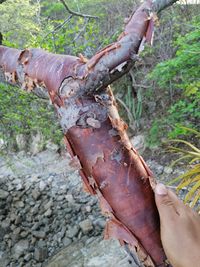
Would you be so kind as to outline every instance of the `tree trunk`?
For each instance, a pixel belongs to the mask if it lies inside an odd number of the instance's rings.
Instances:
[[[118,238],[121,244],[128,245],[131,251],[136,252],[143,266],[170,266],[163,250],[160,238],[159,216],[155,205],[153,188],[156,182],[151,172],[131,144],[126,133],[127,126],[119,116],[115,99],[109,86],[111,82],[119,78],[127,72],[137,59],[137,55],[142,47],[145,40],[150,41],[152,36],[155,13],[176,1],[172,0],[158,0],[153,2],[146,0],[130,18],[128,23],[116,43],[112,44],[99,52],[86,62],[84,58],[51,54],[38,49],[30,49],[21,51],[0,46],[0,66],[7,82],[16,84],[29,91],[35,91],[38,95],[48,90],[50,98],[58,114],[64,132],[66,147],[72,158],[72,162],[79,170],[86,190],[92,194],[97,194],[102,211],[108,218],[105,233],[105,238]]]

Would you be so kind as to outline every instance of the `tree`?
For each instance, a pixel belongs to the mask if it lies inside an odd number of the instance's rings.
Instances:
[[[38,22],[39,18],[37,16],[39,7],[37,3],[31,4],[29,0],[19,1],[8,0],[0,1],[0,13],[1,21],[0,30],[4,36],[4,44],[8,46],[18,45],[18,47],[23,47],[24,43],[29,47],[35,39],[36,35],[38,35],[40,31],[40,25]],[[20,19],[17,15],[20,11]],[[15,44],[12,43],[12,40],[15,40]],[[8,18],[8,9],[10,15]],[[16,33],[16,28],[18,30]]]
[[[138,58],[138,54],[143,48],[145,41],[151,42],[154,22],[157,18],[156,14],[177,0],[157,0],[153,2],[147,0],[132,14],[127,23],[124,31],[115,43],[111,44],[96,54],[88,60],[82,56],[78,57],[52,54],[38,49],[26,49],[22,51],[16,49],[0,46],[0,61],[1,71],[7,82],[17,85],[28,91],[33,91],[39,96],[45,96],[47,91],[60,119],[60,123],[63,129],[66,146],[72,158],[73,165],[78,169],[83,180],[85,189],[91,193],[98,195],[102,212],[109,217],[105,231],[105,238],[115,237],[130,250],[138,266],[140,266],[135,251],[144,266],[170,266],[166,259],[160,239],[158,214],[154,200],[153,188],[156,182],[152,173],[130,143],[126,132],[127,126],[119,116],[115,99],[109,85],[114,81],[118,79],[128,72]]]
[[[1,45],[3,40],[3,36],[1,32],[0,33],[0,45]],[[7,0],[0,0],[0,4],[1,4]]]

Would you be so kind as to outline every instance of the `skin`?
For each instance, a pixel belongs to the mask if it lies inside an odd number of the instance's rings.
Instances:
[[[190,208],[184,205],[184,203],[180,200],[177,197],[172,191],[168,189],[162,184],[157,184],[155,191],[155,198],[157,207],[159,212],[161,224],[161,237],[164,249],[169,261],[173,267],[200,267],[200,216]]]

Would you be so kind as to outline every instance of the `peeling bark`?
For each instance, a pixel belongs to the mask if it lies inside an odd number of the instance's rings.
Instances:
[[[77,57],[51,54],[39,49],[27,49],[22,51],[15,49],[0,46],[0,67],[6,81],[17,85],[28,91],[36,91],[42,94],[47,92],[58,114],[65,138],[66,147],[72,158],[72,165],[78,169],[83,180],[84,188],[89,192],[98,196],[102,212],[108,217],[105,233],[105,238],[117,238],[122,245],[128,245],[130,250],[137,253],[143,266],[151,267],[156,266],[170,266],[163,250],[160,238],[159,218],[155,203],[153,189],[156,182],[152,173],[146,165],[144,161],[131,144],[126,133],[127,126],[118,115],[117,105],[109,85],[114,80],[124,75],[133,64],[145,40],[151,41],[155,15],[152,10],[158,11],[164,8],[164,0],[153,2],[147,0],[130,18],[123,32],[116,43],[112,44],[99,52],[87,61],[82,57]],[[166,6],[175,1],[165,0]]]

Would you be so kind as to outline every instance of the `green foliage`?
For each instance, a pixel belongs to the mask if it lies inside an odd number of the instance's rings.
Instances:
[[[79,0],[66,1],[71,9],[79,12],[98,16],[99,20],[88,19],[80,17],[74,16],[65,22],[70,15],[60,1],[48,0],[35,1],[25,0],[7,0],[5,3],[0,5],[0,31],[4,36],[4,45],[20,48],[29,47],[39,47],[55,53],[78,55],[80,53],[89,58],[97,51],[116,40],[121,32],[121,28],[125,17],[132,13],[133,4],[133,0],[112,0],[108,1],[104,0]],[[199,18],[195,18],[192,22],[187,22],[186,18],[182,16],[182,12],[179,12],[173,8],[172,12],[168,11],[162,15],[161,28],[165,30],[156,34],[156,44],[152,47],[147,47],[142,54],[145,63],[146,58],[154,58],[154,63],[161,59],[164,50],[164,58],[169,58],[170,54],[165,53],[165,49],[173,45],[176,50],[176,56],[170,61],[165,61],[156,67],[151,75],[151,79],[156,80],[155,84],[164,89],[168,90],[169,85],[175,96],[167,113],[167,115],[164,119],[155,114],[155,121],[150,132],[150,143],[153,147],[168,131],[170,138],[174,138],[183,131],[177,126],[183,123],[189,126],[195,126],[199,118],[199,69],[198,61],[199,49]],[[22,114],[23,104],[28,112],[28,104],[31,106],[31,101],[35,101],[35,109],[39,111],[41,106],[43,107],[44,103],[41,104],[41,100],[32,100],[30,95],[26,97],[24,91],[22,93],[25,102],[16,103],[17,107],[15,110],[8,98],[7,102],[5,95],[1,96],[1,105],[7,105],[7,120],[5,126],[8,128],[1,127],[4,135],[9,133],[8,127],[10,118],[14,128],[17,127],[17,132],[21,133],[25,131],[27,135],[36,130],[49,131],[49,117],[44,116],[43,125],[41,122],[41,117],[33,112],[31,107],[32,117],[27,118],[26,111],[23,118]],[[141,117],[147,116],[144,92],[141,98],[140,89],[136,100],[130,93],[130,87],[127,92],[127,87],[130,83],[127,78],[116,82],[116,86],[115,93],[120,94],[120,98],[130,111],[122,113],[126,120],[129,115],[135,127],[141,129],[142,125]],[[139,62],[137,69],[137,63],[134,71],[135,83],[145,85],[146,78],[144,74],[151,68],[152,59],[149,65],[141,66]],[[149,95],[145,98],[151,98],[152,102],[156,101],[153,92],[148,90]],[[148,128],[147,124],[152,120],[152,113],[143,127]],[[189,23],[186,27],[186,35],[181,23]],[[11,126],[11,131],[10,136],[15,136],[15,132]],[[28,126],[24,127],[24,121],[27,121]],[[173,34],[169,35],[169,25],[171,30]],[[9,116],[8,109],[12,111]],[[177,40],[174,43],[174,36]],[[184,35],[180,36],[181,31]],[[163,100],[165,103],[166,95]],[[158,39],[162,38],[163,42]],[[16,112],[18,109],[21,113]],[[41,109],[41,113],[45,113]],[[168,102],[166,108],[168,109]]]
[[[168,137],[175,138],[183,131],[177,126],[180,124],[184,124],[190,127],[198,127],[200,119],[200,60],[199,62],[200,54],[200,17],[196,16],[193,20],[188,28],[187,33],[183,35],[179,35],[174,43],[174,47],[176,47],[176,52],[174,58],[159,63],[149,75],[149,79],[156,81],[157,85],[162,89],[168,90],[171,95],[175,95],[176,97],[171,96],[171,105],[168,110],[166,118],[162,118],[162,126],[164,126],[165,132],[168,128]],[[165,136],[167,135],[163,132]]]
[[[200,198],[200,163],[199,165],[200,159],[200,150],[196,146],[191,143],[181,139],[173,139],[175,140],[171,140],[171,142],[176,144],[179,146],[171,146],[167,149],[171,152],[175,153],[179,155],[179,158],[173,162],[173,165],[178,164],[176,163],[185,161],[189,163],[191,167],[187,172],[171,181],[170,184],[177,184],[178,182],[177,191],[179,191],[185,188],[186,187],[188,188],[188,192],[185,197],[185,203],[189,203],[192,207],[194,207]],[[195,135],[199,142],[200,135],[200,132],[196,131],[195,129],[184,127],[182,127],[185,132],[189,132],[191,134]]]
[[[39,17],[38,16],[39,8],[39,4],[32,3],[28,0],[8,0],[0,5],[0,32],[2,32],[4,37],[4,45],[15,47],[21,47],[31,46],[36,37],[40,31],[40,24],[38,21]]]
[[[159,119],[155,119],[157,120],[154,120],[148,134],[147,141],[147,145],[149,148],[153,148],[158,146],[162,140],[164,128],[163,123],[163,121]]]
[[[116,12],[114,4],[117,0],[112,0],[108,3],[104,0],[90,1],[92,0],[72,1],[67,1],[71,10],[98,16],[99,20],[90,19],[74,16],[65,23],[66,19],[70,17],[70,15],[59,1],[49,0],[34,1],[26,0],[8,0],[0,6],[0,32],[2,32],[4,39],[3,45],[19,48],[32,47],[39,47],[55,53],[78,55],[80,53],[87,57],[91,57],[94,53],[116,39],[120,31],[123,19],[123,16],[119,16],[120,9]],[[55,142],[59,142],[61,136],[59,128],[55,124],[57,120],[55,119],[51,108],[33,95],[29,95],[19,89],[1,84],[0,87],[0,137],[8,141],[10,148],[15,142],[17,134],[25,134],[29,140],[30,136],[38,131],[42,133],[46,139],[50,139]],[[108,13],[112,18],[108,24]],[[110,5],[114,10],[107,8],[106,5]]]
[[[178,37],[174,44],[177,48],[176,52],[175,57],[169,60],[159,63],[153,71],[150,76],[151,78],[156,79],[159,86],[164,89],[169,88],[171,82],[173,82],[173,87],[178,89],[179,88],[185,91],[187,95],[191,95],[195,94],[198,90],[200,85],[200,68],[199,64],[200,48],[200,17],[198,16],[193,19],[189,28],[189,32],[183,35]]]
[[[168,116],[166,119],[166,123],[171,126],[172,130],[168,133],[168,137],[171,138],[175,138],[181,134],[182,134],[182,128],[179,127],[179,124],[183,124],[193,128],[198,127],[198,123],[200,120],[200,92],[196,93],[196,94],[195,98],[187,98],[185,99],[183,98],[179,100],[173,105],[172,104],[168,111]]]
[[[92,15],[97,15],[99,19],[98,20],[74,16],[65,23],[65,21],[69,16],[66,11],[62,4],[50,1],[42,1],[43,16],[50,16],[52,20],[44,21],[42,27],[43,29],[41,33],[37,38],[37,45],[43,48],[53,52],[70,54],[77,55],[80,53],[87,57],[91,57],[98,49],[102,48],[116,39],[120,31],[119,28],[114,28],[115,32],[110,32],[108,35],[108,31],[109,30],[105,29],[106,25],[105,19],[106,15],[105,10],[102,4],[99,9],[96,8],[98,3],[91,1],[81,1],[77,3],[77,1],[73,1],[69,3],[69,7],[73,10],[81,10],[82,13],[88,13]],[[100,0],[96,2],[99,2],[103,3],[103,0]],[[102,39],[98,38],[102,35]]]
[[[55,123],[56,119],[53,110],[52,106],[49,106],[48,103],[43,101],[32,94],[29,94],[17,88],[6,85],[0,83],[0,138],[3,138],[7,143],[10,148],[13,144],[15,139],[18,134],[25,134],[29,140],[31,134],[35,134],[39,131],[43,134],[46,140],[51,139],[55,143],[59,143],[62,135],[59,126]]]
[[[138,129],[140,125],[140,121],[142,113],[142,98],[141,89],[139,89],[137,93],[137,97],[135,99],[133,96],[131,86],[127,86],[127,94],[125,96],[125,103],[129,110],[133,118],[132,120],[132,124],[134,122],[135,129]]]

